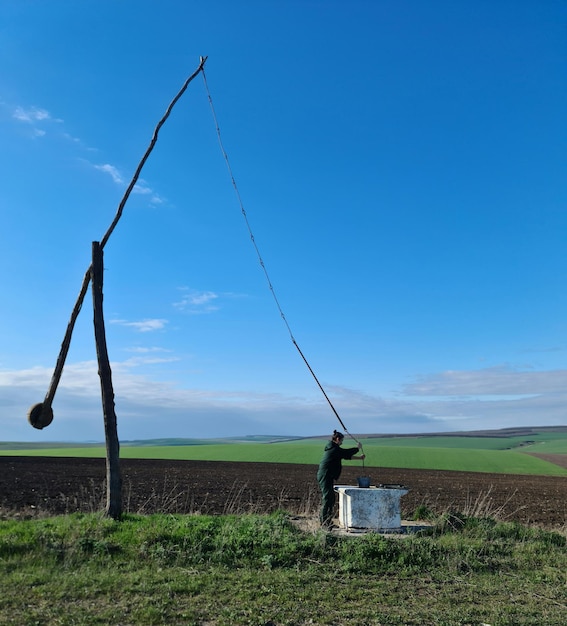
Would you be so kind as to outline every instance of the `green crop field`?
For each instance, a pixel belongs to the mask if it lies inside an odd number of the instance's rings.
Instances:
[[[500,437],[434,436],[412,437],[371,437],[362,439],[366,458],[363,466],[371,468],[404,468],[516,474],[551,475],[567,475],[566,469],[525,452],[567,454],[567,432],[561,433],[530,433],[529,437],[523,436]],[[252,442],[248,441],[220,442],[216,440],[173,440],[170,446],[166,440],[139,442],[125,442],[121,448],[121,457],[125,458],[283,463],[318,464],[326,440],[312,438],[291,440],[258,438]],[[39,446],[6,443],[1,446],[0,455],[20,455],[82,457],[105,457],[104,445],[85,445],[53,444],[49,448],[45,443]],[[348,447],[355,444],[347,440],[344,445]]]
[[[534,443],[531,447],[529,451],[534,453],[541,454],[567,454],[567,438],[565,439],[558,439],[542,441]]]
[[[532,452],[567,454],[567,433],[553,432],[551,433],[539,433],[506,437],[490,436],[479,437],[469,436],[423,436],[379,438],[371,438],[366,441],[366,446],[373,445],[384,447],[388,446],[403,447],[413,447],[424,448],[428,447],[491,450],[523,449]]]

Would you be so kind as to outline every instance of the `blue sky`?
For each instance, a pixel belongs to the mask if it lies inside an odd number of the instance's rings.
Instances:
[[[567,87],[566,5],[558,1],[276,1],[4,0],[0,6],[0,208],[2,304],[0,308],[0,432],[6,441],[103,440],[104,434],[89,290],[81,311],[54,404],[55,421],[41,432],[26,423],[28,408],[45,397],[71,312],[90,261],[91,242],[102,238],[166,107],[202,57],[223,140],[254,237],[293,335],[351,433],[401,433],[567,424],[567,293],[565,156]],[[215,437],[258,434],[315,435],[332,432],[338,422],[293,345],[270,292],[250,238],[220,150],[202,76],[198,76],[175,107],[105,249],[104,308],[120,438]]]

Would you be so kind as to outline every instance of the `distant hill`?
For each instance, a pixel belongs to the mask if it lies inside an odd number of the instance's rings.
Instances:
[[[413,438],[424,437],[499,437],[505,438],[512,437],[522,437],[542,433],[567,433],[567,425],[560,425],[558,426],[512,427],[508,428],[489,430],[490,429],[470,431],[457,431],[430,433],[398,434],[361,434],[356,436],[362,438],[400,438],[409,437]]]
[[[514,427],[493,430],[457,431],[430,433],[365,433],[355,433],[356,438],[363,439],[390,439],[394,438],[471,437],[501,438],[524,437],[528,439],[532,435],[547,433],[567,433],[567,425],[553,426]],[[212,438],[164,438],[133,440],[121,440],[120,445],[124,447],[186,446],[201,446],[234,443],[282,443],[302,440],[329,439],[329,434],[304,437],[296,436],[264,435],[248,435],[240,437]],[[0,450],[8,450],[15,451],[20,450],[62,448],[93,447],[100,447],[105,442],[50,442],[0,442]]]

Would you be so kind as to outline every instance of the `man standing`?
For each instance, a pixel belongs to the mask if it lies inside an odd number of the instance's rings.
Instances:
[[[334,481],[339,478],[342,470],[342,459],[351,460],[364,460],[366,455],[354,456],[362,447],[362,443],[358,443],[358,447],[348,448],[341,448],[344,438],[343,434],[335,430],[330,441],[329,441],[324,450],[324,455],[321,461],[318,469],[317,478],[320,488],[322,496],[322,505],[320,513],[320,518],[321,526],[326,529],[331,529],[335,503]]]

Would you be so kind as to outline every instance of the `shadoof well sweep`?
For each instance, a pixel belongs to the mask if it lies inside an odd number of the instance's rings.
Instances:
[[[117,427],[111,369],[107,349],[103,309],[103,250],[120,219],[127,201],[137,182],[144,166],[157,142],[160,130],[189,85],[198,75],[202,74],[222,154],[228,169],[233,187],[254,248],[280,315],[286,326],[292,342],[345,433],[357,443],[358,439],[350,433],[295,339],[278,299],[253,234],[222,140],[220,130],[205,74],[205,64],[208,57],[200,57],[199,66],[186,80],[167,108],[154,130],[150,143],[138,165],[118,207],[115,217],[101,240],[92,242],[92,261],[84,276],[80,291],[71,314],[47,393],[43,401],[32,406],[28,412],[28,420],[31,426],[40,430],[50,425],[54,417],[52,406],[70,346],[73,330],[90,283],[92,287],[94,331],[101,389],[106,449],[106,475],[107,493],[105,514],[117,520],[122,516],[122,482],[119,456],[120,448]],[[408,490],[402,485],[386,485],[370,486],[370,477],[360,476],[357,486],[337,485],[335,489],[339,496],[339,525],[346,530],[394,531],[401,529],[400,499]],[[362,465],[364,473],[364,459]]]

